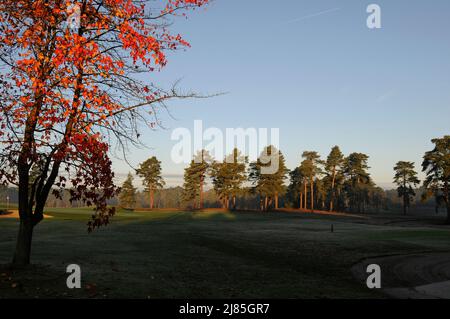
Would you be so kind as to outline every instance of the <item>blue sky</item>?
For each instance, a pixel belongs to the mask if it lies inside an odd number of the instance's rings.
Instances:
[[[420,1],[409,0],[379,1],[348,0],[344,1],[321,0],[311,1],[287,0],[273,1],[259,0],[217,0],[205,9],[198,10],[187,19],[176,19],[173,28],[191,42],[192,48],[169,55],[169,64],[160,72],[149,75],[144,79],[167,86],[182,77],[181,87],[203,93],[229,92],[225,95],[204,100],[185,100],[168,104],[172,117],[163,110],[160,115],[166,129],[145,132],[144,142],[150,149],[131,149],[128,158],[135,165],[153,155],[163,161],[163,172],[170,186],[182,183],[179,177],[183,172],[183,165],[174,165],[170,158],[170,151],[175,142],[170,139],[172,129],[179,127],[193,128],[193,120],[202,119],[204,127],[255,127],[280,128],[280,146],[287,159],[288,168],[293,168],[299,164],[303,150],[316,150],[325,158],[333,145],[339,145],[344,153],[363,152],[370,156],[371,175],[380,186],[390,187],[392,179],[392,168],[398,160],[414,161],[419,169],[423,153],[431,148],[431,139],[450,133],[450,0]],[[382,29],[368,30],[366,7],[375,2],[382,8]],[[114,167],[119,178],[131,169],[122,161],[114,159]]]

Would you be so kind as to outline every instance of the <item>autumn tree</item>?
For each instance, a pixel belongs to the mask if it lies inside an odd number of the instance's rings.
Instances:
[[[147,191],[149,195],[149,206],[152,210],[154,206],[154,191],[164,187],[165,183],[161,175],[161,162],[154,156],[145,161],[139,165],[139,167],[136,171],[137,175],[142,178],[142,182],[145,187],[145,191]]]
[[[336,196],[336,182],[342,175],[341,171],[343,167],[344,161],[344,156],[338,146],[334,146],[329,154],[325,163],[325,171],[327,175],[329,184],[330,182],[329,193],[329,212],[333,211],[334,207],[334,204]]]
[[[274,146],[270,145],[265,148],[256,162],[250,163],[249,174],[249,179],[253,185],[253,192],[257,193],[263,200],[261,208],[266,211],[273,205],[275,209],[278,209],[278,203],[280,194],[284,193],[286,189],[284,182],[287,177],[288,171],[285,164],[285,160],[283,154]]]
[[[133,179],[134,181],[133,174],[129,173],[126,180],[124,181],[120,190],[119,197],[119,203],[121,207],[129,209],[133,209],[135,207],[136,201],[137,190],[133,185]]]
[[[85,0],[73,1],[51,0],[1,0],[0,5],[0,66],[2,70],[0,77],[0,182],[17,186],[19,190],[19,205],[20,225],[13,265],[29,265],[33,229],[42,220],[45,203],[50,193],[61,196],[63,188],[70,188],[71,200],[79,200],[94,208],[95,213],[88,225],[89,230],[105,225],[115,210],[107,205],[107,200],[117,193],[108,153],[112,143],[122,149],[130,144],[139,144],[138,122],[154,127],[155,119],[151,114],[170,99],[193,97],[195,94],[178,94],[176,88],[165,90],[156,85],[143,82],[140,74],[157,70],[166,65],[166,52],[189,46],[180,35],[170,33],[170,16],[184,15],[185,11],[204,5],[208,0],[169,0],[156,4],[150,0]],[[35,168],[40,172],[30,188],[30,174]]]
[[[424,181],[424,186],[426,191],[423,198],[425,199],[431,196],[435,196],[439,204],[444,204],[447,209],[447,224],[450,224],[450,135],[443,136],[445,137],[433,139],[432,142],[435,145],[433,150],[426,152],[424,156],[422,166],[423,170],[426,174],[426,178]]]
[[[395,174],[394,179],[394,183],[398,186],[397,188],[398,196],[403,199],[403,211],[406,216],[409,207],[411,202],[416,194],[415,187],[421,182],[417,177],[417,173],[414,168],[414,163],[412,162],[398,161],[394,168]]]

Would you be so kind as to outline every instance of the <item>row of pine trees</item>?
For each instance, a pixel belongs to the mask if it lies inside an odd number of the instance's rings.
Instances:
[[[205,184],[210,181],[223,208],[234,210],[239,209],[239,199],[253,194],[258,202],[257,207],[264,211],[279,209],[281,197],[284,206],[296,208],[305,211],[323,210],[332,211],[364,212],[370,210],[381,211],[386,203],[386,194],[382,188],[376,186],[369,173],[368,155],[355,152],[345,156],[338,146],[334,146],[324,160],[316,151],[303,151],[301,164],[292,170],[287,169],[284,156],[275,146],[267,146],[256,161],[252,163],[236,148],[221,161],[214,160],[206,150],[199,151],[185,169],[182,199],[191,209],[202,209],[204,205]],[[425,154],[422,167],[427,176],[423,183],[425,198],[434,196],[439,203],[446,205],[450,216],[449,194],[450,176],[450,136],[431,140],[436,145],[433,150]],[[403,201],[405,215],[420,183],[413,162],[399,161],[394,168],[395,173],[394,181],[397,186],[398,195]],[[136,172],[142,179],[150,200],[150,209],[154,206],[154,192],[165,185],[161,173],[161,162],[153,157],[140,164]],[[132,184],[131,173],[123,185],[119,200],[123,207],[133,207],[133,194],[137,191]],[[264,174],[264,168],[270,166],[275,157],[278,161],[278,170],[272,174]]]

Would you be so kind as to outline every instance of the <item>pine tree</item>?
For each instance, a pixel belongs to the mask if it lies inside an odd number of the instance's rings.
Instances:
[[[133,182],[134,178],[130,172],[127,177],[127,178],[122,185],[121,190],[119,196],[119,203],[121,207],[128,209],[132,209],[135,207],[136,201],[136,193],[137,189],[133,186]]]
[[[143,184],[145,187],[145,191],[149,192],[150,198],[149,205],[152,210],[154,206],[154,191],[164,187],[165,183],[161,175],[161,162],[154,156],[140,164],[140,167],[136,171],[137,175],[143,179]]]
[[[450,134],[441,138],[437,138],[432,140],[435,145],[433,150],[425,153],[422,165],[423,171],[427,174],[424,184],[426,191],[423,198],[425,199],[431,196],[435,196],[437,200],[438,204],[445,204],[447,209],[447,223],[450,224]]]
[[[285,192],[285,188],[284,181],[288,172],[285,164],[285,160],[283,155],[276,147],[271,145],[266,147],[256,162],[251,163],[250,166],[249,180],[253,183],[253,191],[261,196],[264,200],[261,206],[262,209],[266,211],[274,204],[274,208],[278,210],[278,201],[279,195]],[[266,174],[264,169],[272,166],[274,160],[278,160],[278,170],[272,174]]]
[[[198,206],[201,210],[204,206],[204,202],[203,198],[204,188],[205,181],[211,167],[212,158],[209,153],[205,150],[200,150],[194,157],[189,166],[185,170],[184,177],[183,196],[183,200],[187,202],[194,200],[194,209],[197,208],[196,202],[196,198],[199,197],[199,204]]]
[[[394,168],[395,174],[394,178],[394,182],[398,187],[397,189],[399,197],[403,198],[403,211],[406,216],[409,207],[411,202],[416,194],[414,188],[421,182],[417,177],[417,173],[414,169],[414,163],[412,162],[399,161]]]
[[[327,180],[330,184],[329,193],[329,211],[332,212],[334,208],[334,204],[336,195],[336,181],[340,180],[342,167],[344,163],[344,156],[340,150],[339,146],[334,146],[331,151],[327,158],[325,165],[325,171],[327,174]]]
[[[368,162],[369,157],[365,154],[361,153],[351,153],[345,160],[343,172],[346,178],[345,185],[346,196],[348,200],[351,211],[357,210],[359,212],[364,210],[368,192],[368,189],[374,185],[368,172],[369,167]]]
[[[222,202],[222,206],[228,210],[230,198],[232,201],[232,209],[236,210],[236,197],[243,192],[242,184],[247,180],[246,169],[247,158],[241,154],[239,150],[236,147],[231,154],[226,157],[222,163],[218,162],[214,162],[211,167],[211,175],[213,182],[214,190]]]
[[[304,171],[309,180],[310,192],[310,205],[311,211],[314,211],[314,181],[316,177],[323,173],[322,172],[321,166],[325,163],[320,159],[320,155],[316,152],[312,151],[306,151],[301,155],[305,160],[302,162]]]
[[[192,160],[189,166],[185,168],[184,173],[184,180],[182,196],[183,202],[187,203],[193,201],[193,208],[196,209],[196,199],[199,194],[199,188],[198,184],[200,184],[195,180],[194,176],[193,171],[194,164],[195,166],[194,160]]]

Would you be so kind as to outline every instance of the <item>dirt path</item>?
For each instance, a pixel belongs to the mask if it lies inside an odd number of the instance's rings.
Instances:
[[[18,210],[10,210],[11,213],[10,214],[0,215],[0,219],[5,218],[12,218],[19,219],[19,215]],[[53,216],[51,216],[44,214],[44,218],[53,218]]]
[[[381,272],[382,290],[388,295],[395,298],[410,299],[420,299],[437,298],[450,299],[450,252],[426,252],[422,253],[406,255],[383,256],[366,259],[352,267],[352,271],[354,275],[364,286],[367,278],[366,268],[370,264],[378,264],[381,268]]]

